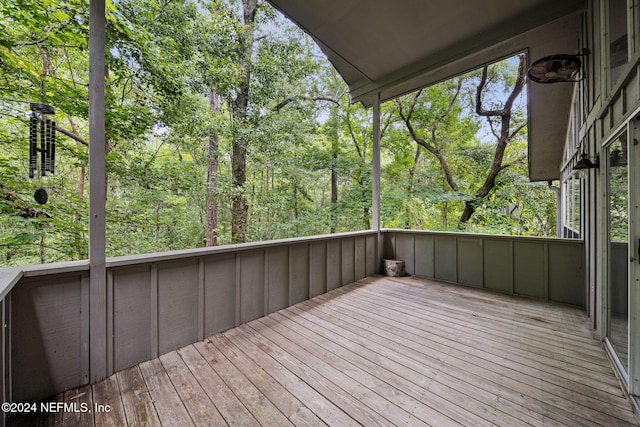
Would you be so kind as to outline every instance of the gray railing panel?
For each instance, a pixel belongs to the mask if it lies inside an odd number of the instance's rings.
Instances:
[[[353,282],[355,278],[355,242],[354,238],[343,238],[341,248],[341,265],[342,267],[341,286]]]
[[[408,230],[384,230],[385,258],[396,258],[406,261],[408,273],[455,283],[470,285],[498,291],[518,294],[568,303],[585,307],[586,293],[584,271],[584,244],[581,240],[440,232],[435,232]],[[410,271],[413,264],[415,271]]]
[[[547,273],[545,270],[545,247],[544,243],[515,241],[514,246],[514,292],[518,294],[531,296],[539,298],[545,298],[548,296],[546,290]]]
[[[107,331],[106,365],[109,374],[124,369],[205,337],[259,317],[269,312],[336,288],[343,284],[380,271],[377,259],[378,232],[368,231],[229,246],[120,257],[108,260],[106,293]],[[88,262],[74,262],[3,270],[4,290],[7,297],[2,305],[5,327],[0,333],[5,356],[0,367],[0,376],[3,380],[3,399],[17,401],[45,398],[61,391],[87,383],[89,376],[89,299]]]
[[[6,295],[1,301],[1,315],[0,319],[3,326],[0,330],[2,354],[2,363],[0,366],[0,380],[2,387],[1,391],[3,402],[8,402],[12,401],[11,394],[10,362],[10,340],[9,338],[11,329],[10,308],[10,299]],[[6,422],[7,413],[3,410],[1,419],[3,427]]]
[[[151,268],[149,264],[135,267],[117,269],[113,271],[113,301],[112,305],[113,355],[113,369],[117,371],[128,368],[151,358]]]
[[[456,237],[449,235],[437,235],[435,238],[435,278],[446,281],[453,282],[457,282],[457,276],[456,241]]]
[[[573,303],[579,302],[579,306],[586,304],[584,287],[576,285],[584,275],[582,264],[584,255],[581,247],[570,245],[549,243],[548,247],[549,273],[549,299],[560,302]]]
[[[321,241],[319,242],[310,242],[310,269],[309,273],[310,277],[310,285],[309,287],[310,297],[314,297],[323,294],[327,291],[327,271],[328,267],[327,260],[327,241]]]
[[[415,235],[415,240],[414,244],[415,248],[415,274],[420,276],[432,278],[435,277],[435,270],[434,259],[435,255],[434,250],[434,236],[430,235]]]
[[[377,259],[377,248],[378,234],[365,236],[365,248],[366,266],[365,275],[368,276],[372,275],[379,271],[380,267],[379,263]]]
[[[512,242],[504,239],[498,240],[487,239],[483,242],[484,256],[484,284],[487,289],[511,293],[514,291],[513,284],[513,268],[512,270],[513,261]]]
[[[12,364],[13,400],[19,402],[40,398],[51,395],[62,390],[84,384],[88,379],[88,372],[83,372],[81,367],[88,367],[88,353],[82,339],[84,335],[82,323],[82,313],[89,308],[82,306],[83,296],[88,290],[83,288],[83,279],[81,274],[51,277],[24,279],[11,291],[12,308],[11,355]]]
[[[483,243],[481,238],[477,237],[457,237],[457,252],[456,256],[457,260],[457,279],[459,283],[477,287],[483,287]]]
[[[337,239],[327,241],[327,291],[335,289],[342,285],[342,241]]]
[[[414,239],[413,235],[406,234],[401,234],[395,236],[395,244],[396,254],[395,258],[398,259],[404,260],[407,273],[411,274],[415,274],[414,263],[415,256],[412,254],[415,254],[414,249]]]
[[[204,298],[204,335],[209,336],[218,332],[234,327],[236,320],[236,254],[221,254],[204,258],[204,276],[205,281]]]
[[[198,281],[199,277],[198,258],[170,262],[166,262],[158,264],[158,347],[160,355],[194,342],[198,340]]]
[[[278,247],[267,249],[268,265],[268,312],[273,312],[286,307],[289,305],[289,246]]]
[[[289,305],[293,305],[305,300],[309,299],[309,244],[306,243],[290,246],[290,259],[291,260],[289,268],[290,273],[289,280],[290,287],[289,298]]]
[[[364,236],[360,236],[355,238],[354,245],[354,275],[355,280],[359,280],[366,277],[366,241]]]
[[[240,323],[245,323],[258,318],[264,315],[264,284],[265,258],[263,250],[253,250],[240,253]]]

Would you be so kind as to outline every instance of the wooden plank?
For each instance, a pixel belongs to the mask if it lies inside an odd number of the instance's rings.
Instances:
[[[436,320],[448,328],[450,323],[457,325],[469,332],[473,331],[471,338],[487,340],[490,345],[507,345],[509,351],[527,357],[535,355],[537,360],[541,360],[537,356],[542,356],[543,360],[553,366],[557,366],[561,361],[554,360],[557,356],[549,359],[549,354],[557,350],[558,344],[567,347],[567,337],[554,341],[555,329],[560,328],[560,324],[549,321],[542,317],[536,317],[527,323],[520,320],[514,322],[512,318],[508,321],[496,322],[491,317],[495,315],[496,309],[489,315],[487,308],[480,307],[476,310],[469,310],[458,300],[457,305],[445,304],[446,310],[439,315],[434,315],[432,310],[422,313],[415,311],[420,309],[420,303],[432,307],[443,302],[420,301],[418,296],[410,300],[405,299],[403,293],[399,292],[392,295],[399,297],[400,304],[398,310],[418,317],[426,318],[430,321]],[[584,368],[583,363],[589,364],[594,372],[610,372],[610,366],[598,345],[596,352],[587,350],[583,351],[565,350],[561,359],[573,366],[580,364],[579,371]],[[390,295],[385,292],[377,304],[385,305]],[[513,313],[512,317],[523,318]],[[483,323],[487,325],[483,330]]]
[[[128,424],[132,426],[141,425],[153,427],[157,427],[161,426],[156,410],[143,377],[138,366],[137,366],[118,372],[116,376],[120,390],[125,414]]]
[[[403,335],[391,333],[387,336],[383,330],[378,330],[374,325],[349,318],[332,318],[330,314],[324,314],[327,307],[323,306],[323,313],[318,312],[308,313],[317,323],[319,319],[329,319],[325,325],[341,325],[343,321],[348,322],[341,330],[336,331],[334,326],[329,329],[335,340],[346,340],[371,351],[369,358],[395,372],[400,366],[414,371],[403,372],[401,367],[400,373],[407,379],[425,387],[425,397],[435,390],[440,390],[442,398],[453,399],[459,392],[467,393],[468,397],[461,396],[453,401],[457,405],[461,402],[465,402],[465,407],[470,406],[466,402],[470,399],[478,399],[485,404],[479,412],[483,417],[496,406],[504,412],[527,422],[535,421],[540,417],[533,399],[527,399],[527,403],[534,409],[518,404],[513,404],[501,398],[503,387],[496,383],[494,384],[479,376],[471,369],[465,368],[466,360],[458,359],[460,363],[447,352],[426,351],[410,340],[392,339]],[[457,392],[443,391],[450,387],[457,387]],[[451,416],[456,418],[455,405]]]
[[[443,324],[444,329],[442,330],[441,337],[447,338],[451,331],[449,331],[450,326],[446,323]],[[567,369],[576,369],[580,372],[580,368],[574,367],[576,368],[563,368],[562,362],[556,362],[555,364],[560,370]],[[529,363],[533,363],[539,360],[538,359],[530,358],[525,352],[524,357],[528,357]],[[451,315],[455,315],[450,307],[447,311],[447,318]],[[479,345],[486,348],[487,343],[483,339]],[[379,307],[377,305],[371,308],[371,309],[375,310]],[[415,313],[411,313],[411,317],[415,316]],[[475,332],[470,336],[476,336]],[[610,380],[615,383],[614,379]],[[521,364],[524,361],[520,360]],[[490,340],[490,337],[486,338]],[[600,376],[598,373],[598,379]],[[462,331],[459,333],[463,333]],[[552,360],[554,359],[549,359]],[[617,388],[617,383],[616,386]]]
[[[460,337],[450,335],[458,332],[451,330],[448,332],[444,331],[441,336],[433,336],[425,335],[424,344],[433,346],[433,341],[437,341],[445,354],[451,354],[452,348],[457,352],[456,348],[467,349],[458,356],[460,360],[466,362],[469,358],[473,359],[479,355],[485,358],[477,362],[479,367],[486,365],[490,368],[496,366],[495,380],[499,381],[504,375],[502,365],[509,364],[512,374],[523,376],[519,373],[521,369],[521,364],[504,358],[501,353],[494,355],[483,351],[481,346],[477,348],[459,344]],[[358,318],[365,316],[372,316],[369,325],[376,325],[382,323],[394,323],[399,316],[395,310],[389,310],[382,320],[380,316],[383,311],[380,306],[368,310],[363,307],[363,300],[360,294],[356,305],[351,305],[339,310],[343,313],[358,313]],[[576,406],[573,401],[577,398],[583,402],[580,409],[586,413],[590,412],[590,405],[597,404],[597,401],[589,400],[588,396],[574,394],[572,390],[566,389],[564,398],[556,396],[554,399],[572,407]],[[392,331],[407,336],[407,332],[416,330],[409,324],[416,324],[415,319],[407,315],[403,322],[397,322],[398,326]],[[596,412],[591,414],[596,420],[618,415],[618,410],[608,411],[606,406],[599,410],[610,415],[601,415]],[[530,388],[528,393],[532,396],[537,396],[542,391],[549,394],[549,384],[545,382],[541,389]],[[520,392],[528,387],[527,381],[532,381],[532,379],[527,380],[526,374],[523,380],[512,385]],[[548,378],[561,374],[563,370],[559,368],[548,376]],[[540,371],[532,368],[528,371],[534,375],[539,375]],[[335,298],[331,301],[337,304],[342,304],[341,300]],[[341,323],[349,324],[349,320],[341,320]],[[574,378],[575,384],[579,384],[579,378]],[[426,350],[422,349],[417,353],[424,354]],[[576,415],[572,414],[566,419],[570,419]],[[534,376],[533,380],[537,383],[538,379]],[[619,386],[616,393],[621,394]],[[627,413],[623,418],[629,418]],[[556,393],[560,389],[556,387]],[[615,396],[609,396],[610,400]],[[609,376],[613,377],[612,371]],[[424,332],[415,331],[420,334]],[[375,311],[375,315],[370,314]],[[557,407],[556,411],[561,410]]]
[[[317,425],[322,423],[318,417],[312,412],[295,396],[288,391],[257,364],[253,360],[248,358],[244,353],[231,344],[229,340],[224,337],[223,333],[211,339],[212,345],[240,370],[249,381],[295,425]]]
[[[555,331],[560,327],[562,321],[550,319],[546,316],[535,316],[528,318],[524,315],[518,315],[514,312],[508,318],[496,317],[496,309],[489,313],[486,307],[469,308],[463,301],[458,300],[447,303],[442,300],[435,302],[430,299],[425,299],[420,295],[407,295],[411,289],[398,290],[391,292],[387,292],[372,301],[385,306],[389,298],[399,303],[398,310],[433,321],[434,317],[444,323],[446,328],[452,322],[477,333],[485,332],[483,338],[515,346],[534,353],[538,352],[542,355],[557,348],[557,344],[565,346],[572,338],[575,346],[585,343],[584,339],[576,340],[576,337],[564,335],[560,337],[555,337]],[[589,343],[575,352],[575,357],[581,361],[595,363],[609,370],[609,364],[602,354],[601,346],[589,339]],[[433,309],[437,307],[446,308],[439,316]]]
[[[257,320],[124,371],[93,387],[93,401],[90,387],[66,392],[66,401],[84,399],[112,406],[111,413],[87,414],[68,413],[9,420],[9,425],[39,426],[83,423],[101,425],[164,425],[359,425],[540,425],[551,426],[578,425],[639,425],[583,312],[576,308],[421,279],[370,277]]]
[[[70,427],[92,425],[94,421],[92,412],[93,406],[93,402],[91,386],[88,385],[83,387],[68,391],[64,393],[64,402],[72,404],[63,414],[61,426],[64,427]]]
[[[343,412],[341,408],[334,404],[307,382],[293,373],[282,364],[278,355],[273,353],[272,348],[266,345],[258,345],[253,342],[237,329],[234,329],[217,338],[235,346],[263,369],[290,393],[298,398],[312,411],[328,425],[345,426],[359,426],[360,424]]]
[[[139,366],[160,420],[163,425],[179,425],[183,426],[194,425],[184,405],[179,397],[159,359],[155,359],[140,364]]]
[[[364,339],[358,339],[358,334],[348,334],[344,336],[336,334],[332,323],[307,320],[307,313],[296,310],[291,314],[289,310],[278,313],[283,319],[276,319],[280,324],[311,340],[337,356],[356,364],[371,375],[376,376],[387,383],[396,387],[422,404],[413,407],[412,413],[422,419],[450,423],[452,419],[467,425],[476,425],[500,423],[512,426],[525,425],[537,420],[529,415],[522,421],[511,414],[518,409],[510,406],[509,411],[495,410],[495,396],[468,383],[449,378],[445,381],[438,382],[434,375],[428,376],[423,372],[437,371],[441,366],[432,366],[427,369],[424,363],[417,363],[403,356],[398,350],[391,347],[373,345],[369,342],[363,343]]]
[[[116,376],[112,375],[103,381],[93,385],[92,387],[94,407],[92,409],[94,412],[94,421],[97,426],[116,427],[127,425],[121,394]]]
[[[259,423],[266,426],[273,425],[291,426],[293,425],[278,409],[221,353],[211,344],[207,342],[198,342],[193,345],[202,355],[210,366],[214,369],[238,398],[247,408],[253,415]]]
[[[194,376],[178,353],[174,351],[161,356],[160,360],[181,400],[196,425],[207,426],[225,426],[227,425],[223,418],[217,410]]]
[[[352,418],[362,425],[369,426],[381,426],[386,424],[359,400],[314,370],[308,368],[296,358],[283,350],[273,342],[259,333],[255,330],[246,325],[228,332],[240,334],[254,344],[270,354],[292,373],[311,386]]]
[[[424,425],[423,421],[404,409],[397,406],[400,402],[395,400],[393,396],[400,396],[400,400],[412,404],[410,397],[405,395],[399,390],[394,390],[387,384],[374,377],[366,375],[357,365],[349,364],[310,342],[299,343],[294,340],[273,320],[272,316],[268,316],[251,323],[250,326],[297,358],[310,369],[314,370],[368,406],[370,411],[385,422],[400,425]]]
[[[258,422],[216,372],[207,362],[193,345],[178,350],[178,352],[204,391],[225,420],[230,426],[234,426],[238,425],[250,427],[259,426]]]

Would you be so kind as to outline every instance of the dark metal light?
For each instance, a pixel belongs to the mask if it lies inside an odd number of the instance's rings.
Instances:
[[[599,167],[599,157],[597,156],[594,158],[595,162],[588,158],[587,154],[583,153],[580,157],[580,160],[574,165],[572,169],[576,170],[595,169]]]

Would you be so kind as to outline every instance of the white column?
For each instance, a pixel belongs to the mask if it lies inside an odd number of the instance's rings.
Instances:
[[[105,232],[106,184],[105,151],[106,147],[105,134],[105,0],[90,0],[89,37],[89,262],[90,266],[89,277],[90,283],[89,306],[90,331],[89,338],[89,366],[91,383],[104,379],[107,375],[106,291]]]
[[[381,136],[380,127],[380,94],[377,93],[374,100],[373,107],[373,137],[372,172],[372,213],[373,217],[372,226],[374,230],[380,230],[380,176],[381,172],[380,149],[380,140]]]

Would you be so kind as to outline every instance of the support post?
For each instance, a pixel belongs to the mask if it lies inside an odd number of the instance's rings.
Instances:
[[[379,231],[380,229],[380,177],[381,171],[380,148],[381,131],[380,130],[380,94],[377,93],[374,100],[373,107],[373,142],[372,165],[372,206],[373,222],[372,220],[373,229]]]
[[[107,359],[106,272],[105,247],[106,233],[105,229],[106,187],[106,177],[105,158],[106,146],[105,123],[105,0],[90,0],[89,35],[89,183],[89,262],[90,266],[89,277],[90,282],[89,303],[89,379],[91,383],[107,378]]]
[[[380,192],[381,161],[380,146],[381,135],[380,122],[380,93],[376,93],[373,104],[373,143],[372,166],[372,213],[373,217],[372,222],[373,229],[377,231],[377,249],[376,253],[377,265],[376,271],[382,271],[383,249],[383,237],[381,232],[380,199],[381,201]]]

